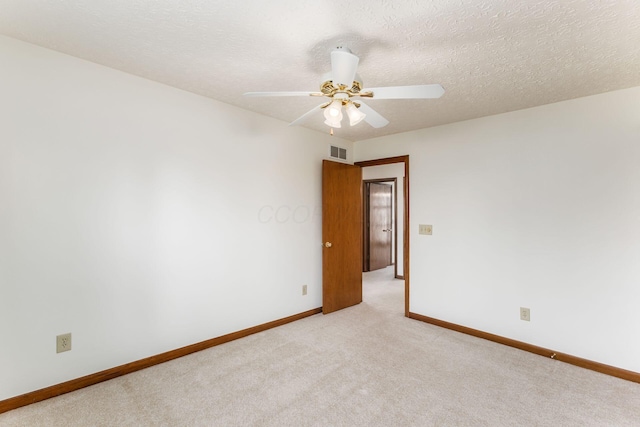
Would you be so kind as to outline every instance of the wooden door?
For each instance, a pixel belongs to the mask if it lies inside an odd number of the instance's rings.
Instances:
[[[369,250],[369,271],[385,268],[392,264],[392,186],[388,184],[376,183],[373,182],[369,184],[368,199],[369,213],[369,230],[368,234],[369,238],[368,246]]]
[[[325,314],[358,304],[362,301],[362,192],[361,188],[362,176],[362,167],[324,160],[323,165],[322,187],[323,259],[323,313]]]

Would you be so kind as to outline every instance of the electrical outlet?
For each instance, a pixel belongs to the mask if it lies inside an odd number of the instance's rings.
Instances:
[[[72,347],[71,333],[67,333],[67,334],[58,335],[56,338],[56,352],[59,353],[63,352],[70,351]]]
[[[530,309],[528,308],[521,307],[520,310],[520,319],[524,321],[530,321]]]
[[[303,285],[302,288],[302,293],[303,297],[305,295],[307,295],[307,285]]]
[[[420,224],[419,227],[419,234],[424,235],[432,235],[433,226],[431,225]]]

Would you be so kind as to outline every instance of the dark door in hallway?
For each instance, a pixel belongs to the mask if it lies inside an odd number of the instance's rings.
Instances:
[[[371,182],[367,184],[368,223],[369,221],[368,234],[368,245],[369,254],[368,263],[369,271],[385,268],[392,264],[392,186],[388,184]]]
[[[323,160],[322,190],[323,280],[323,313],[327,314],[362,302],[362,219],[362,167]]]

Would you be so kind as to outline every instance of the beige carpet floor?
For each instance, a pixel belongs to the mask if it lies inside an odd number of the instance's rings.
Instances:
[[[68,394],[0,415],[0,426],[509,426],[640,426],[640,385],[579,368],[490,342],[443,329],[403,317],[403,282],[392,279],[389,269],[365,274],[364,303],[326,316],[318,315]]]

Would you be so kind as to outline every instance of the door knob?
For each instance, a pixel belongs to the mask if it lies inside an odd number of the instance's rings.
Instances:
[[[332,243],[330,242],[326,242],[325,245],[325,247],[329,248],[332,247]]]

